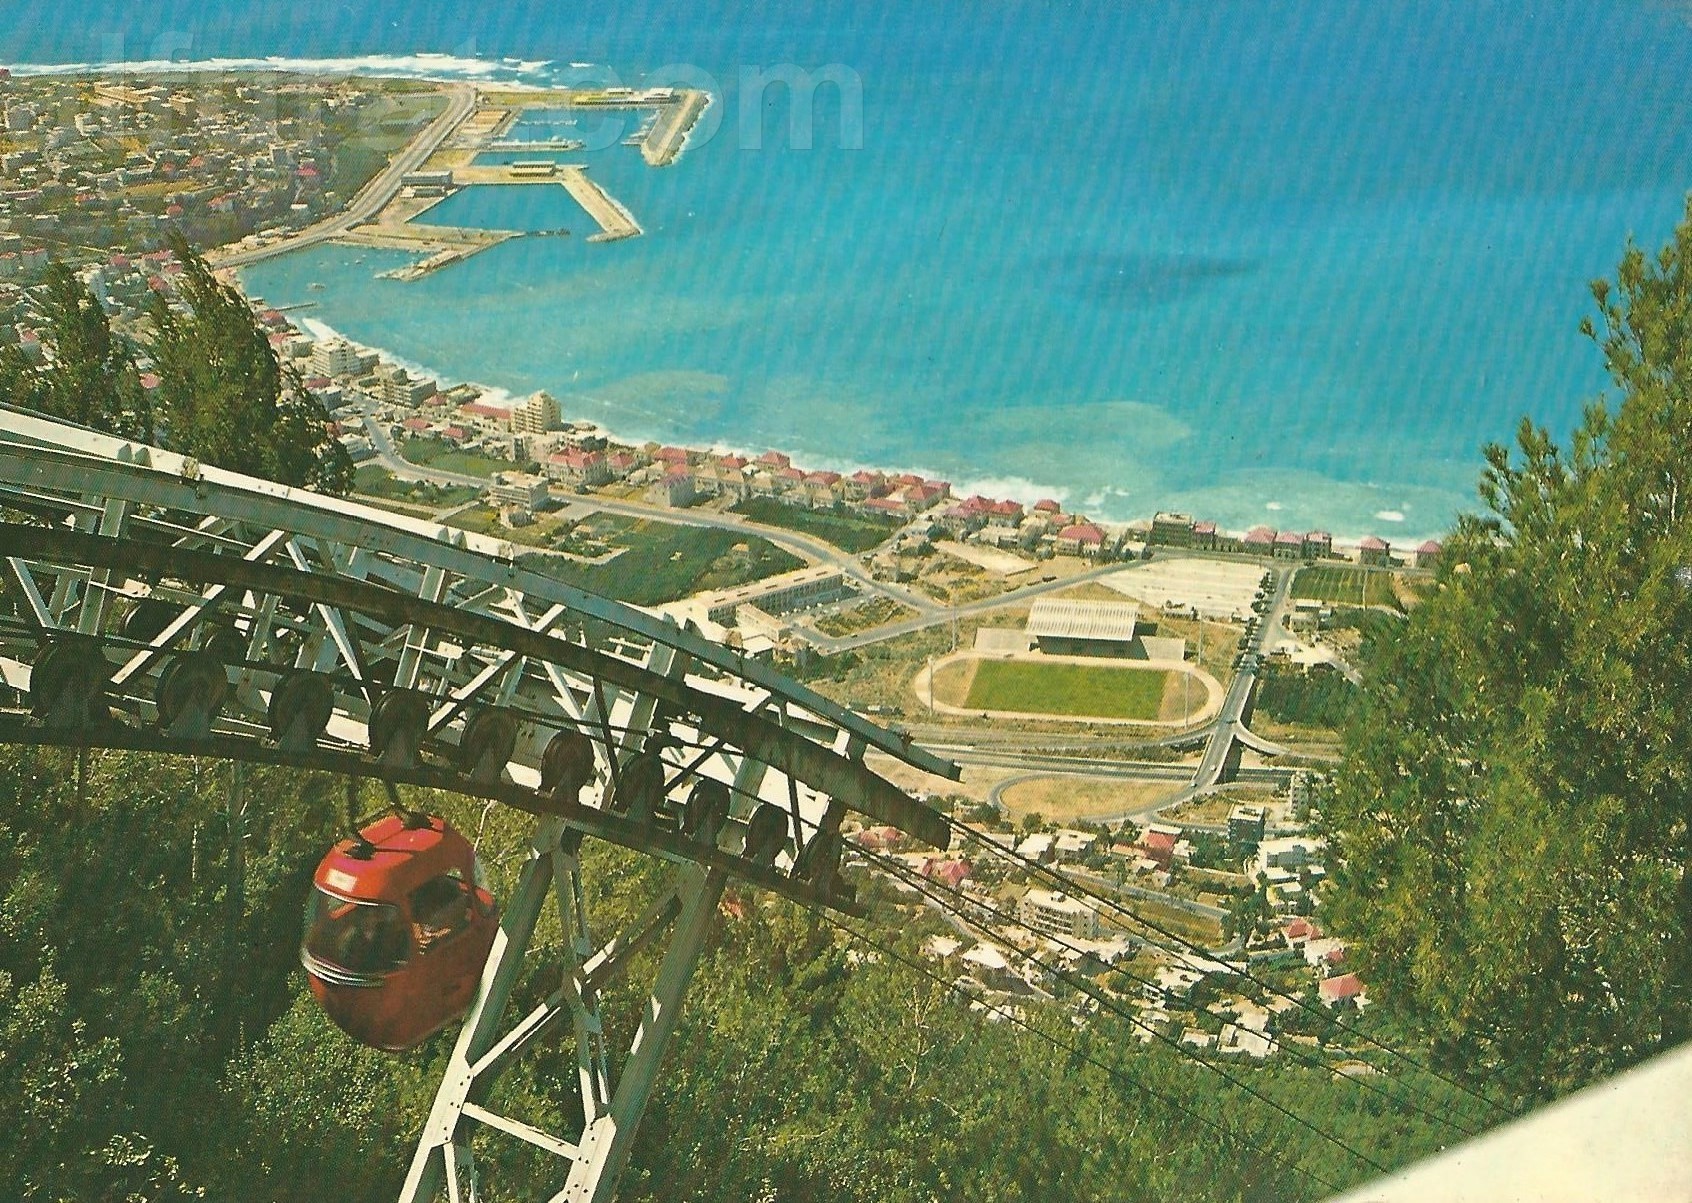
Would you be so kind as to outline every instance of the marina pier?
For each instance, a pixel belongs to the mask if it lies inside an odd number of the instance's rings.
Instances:
[[[552,151],[581,149],[580,140],[556,136],[531,141],[516,136],[526,111],[564,107],[630,110],[648,113],[648,118],[626,142],[637,147],[649,168],[675,163],[713,98],[701,90],[676,88],[571,90],[514,93],[473,87],[456,90],[454,104],[381,176],[380,187],[368,189],[359,206],[319,236],[347,243],[408,251],[419,256],[413,263],[382,273],[389,278],[411,281],[518,236],[522,231],[473,229],[419,224],[415,219],[461,187],[490,184],[560,184],[599,228],[586,241],[611,242],[639,236],[645,232],[631,211],[588,173],[587,165],[559,163],[541,157],[502,164],[477,163],[478,155],[491,151]]]
[[[560,165],[561,183],[600,227],[600,233],[589,236],[587,240],[593,242],[612,241],[640,235],[643,230],[628,209],[602,188],[598,183],[587,176],[585,167],[576,165]]]
[[[711,97],[705,92],[689,89],[677,92],[674,99],[660,107],[656,118],[641,144],[642,155],[649,166],[658,167],[669,165],[676,159],[684,148],[688,137],[710,103]]]

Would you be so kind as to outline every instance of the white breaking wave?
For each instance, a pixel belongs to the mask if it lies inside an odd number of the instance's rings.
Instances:
[[[954,494],[963,497],[978,495],[996,499],[1007,498],[1027,505],[1048,498],[1065,503],[1071,491],[1060,486],[1045,485],[1024,477],[984,477],[965,481],[954,486]],[[1099,504],[1103,504],[1104,497],[1100,494],[1097,499]],[[1086,504],[1091,508],[1095,502],[1089,498]]]
[[[454,386],[460,382],[425,365],[398,355],[389,350],[365,344],[343,334],[322,320],[301,315],[296,320],[296,324],[315,341],[340,339],[364,351],[379,354],[384,361],[403,368],[412,379],[434,379],[443,390]],[[505,389],[476,384],[481,393],[479,399],[482,403],[503,408],[513,408],[519,399]]]
[[[1402,511],[1396,510],[1382,510],[1374,512],[1374,517],[1378,520],[1385,522],[1398,523],[1405,521],[1405,515]]]
[[[403,76],[435,80],[471,79],[483,80],[504,76],[539,76],[552,66],[553,60],[486,59],[442,53],[422,52],[410,55],[376,55],[317,58],[266,57],[175,60],[161,59],[114,62],[32,63],[10,65],[13,75],[30,76],[98,73],[152,74],[193,72],[267,71],[306,74]]]

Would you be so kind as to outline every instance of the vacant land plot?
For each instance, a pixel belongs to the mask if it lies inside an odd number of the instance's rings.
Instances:
[[[910,617],[916,612],[906,606],[887,597],[875,597],[858,605],[817,618],[813,625],[822,634],[834,637],[844,637]]]
[[[426,482],[401,481],[379,465],[367,463],[359,466],[355,471],[354,491],[360,495],[399,502],[429,510],[453,507],[475,499],[479,490],[465,486],[441,486]]]
[[[1294,579],[1291,594],[1297,598],[1318,600],[1338,604],[1399,606],[1399,600],[1393,585],[1393,573],[1366,568],[1329,565],[1319,565],[1300,569]]]
[[[410,437],[399,449],[402,456],[412,463],[442,471],[469,476],[489,477],[497,472],[513,470],[512,462],[460,450],[442,440]]]
[[[950,605],[961,605],[999,595],[1012,587],[1004,577],[990,573],[977,565],[945,556],[936,556],[928,558],[916,583],[918,587],[934,599]]]
[[[359,128],[350,132],[333,150],[326,188],[344,198],[349,198],[382,169],[394,153],[409,143],[421,129],[446,109],[447,97],[431,88],[422,92],[413,92],[397,83],[393,86],[383,86],[384,94],[359,115]]]
[[[793,506],[768,498],[752,498],[732,506],[732,511],[764,524],[793,530],[822,539],[848,552],[861,553],[879,545],[903,524],[898,520],[827,510],[814,510]]]
[[[1143,916],[1149,924],[1137,923],[1118,914],[1105,915],[1104,926],[1129,933],[1153,943],[1167,945],[1169,941],[1163,932],[1171,932],[1185,940],[1206,947],[1216,946],[1221,940],[1220,925],[1214,920],[1172,905],[1150,900],[1138,894],[1121,898],[1121,905],[1136,916]]]
[[[522,557],[524,567],[598,594],[639,605],[657,605],[706,590],[728,588],[801,567],[804,562],[762,539],[720,529],[685,527],[667,523],[637,520],[607,538],[610,545],[627,549],[607,562],[595,564],[556,556],[533,554]]]
[[[1160,816],[1164,821],[1219,825],[1226,822],[1229,814],[1234,807],[1242,804],[1263,806],[1275,801],[1279,795],[1273,790],[1246,788],[1236,786],[1223,793],[1209,795],[1167,810]]]
[[[954,541],[941,541],[935,544],[936,550],[977,566],[989,572],[1003,576],[1011,576],[1032,571],[1037,563],[1021,556],[986,546],[965,544]]]
[[[1167,782],[1141,782],[1062,776],[1029,778],[1006,788],[998,795],[1006,816],[1017,822],[1030,813],[1038,814],[1048,822],[1066,823],[1133,812],[1155,804],[1175,792],[1180,786]]]
[[[1049,664],[1026,661],[982,661],[968,689],[967,705],[974,709],[1075,716],[1152,720],[1159,720],[1170,672],[1072,664]]]
[[[1214,618],[1242,617],[1248,614],[1265,569],[1263,565],[1244,562],[1172,557],[1138,564],[1102,578],[1102,582],[1119,593],[1139,600],[1150,609],[1172,609]]]

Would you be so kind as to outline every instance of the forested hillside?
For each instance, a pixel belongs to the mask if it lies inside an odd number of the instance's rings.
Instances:
[[[1630,247],[1614,282],[1593,285],[1599,316],[1585,327],[1601,349],[1615,386],[1565,445],[1524,421],[1513,449],[1490,447],[1482,487],[1487,513],[1465,519],[1446,545],[1438,588],[1401,626],[1379,637],[1345,767],[1325,808],[1342,867],[1323,914],[1360,943],[1370,977],[1397,1011],[1425,1031],[1448,1068],[1524,1096],[1545,1097],[1584,1083],[1686,1038],[1692,1015],[1692,598],[1692,223],[1691,218],[1657,256]]]
[[[1690,224],[1657,258],[1630,250],[1614,286],[1599,285],[1593,330],[1617,385],[1565,447],[1525,424],[1512,451],[1489,449],[1483,514],[1460,522],[1429,598],[1375,637],[1343,767],[1322,805],[1336,869],[1320,918],[1352,939],[1379,1005],[1365,1020],[1378,1033],[1512,1100],[1554,1096],[1684,1038],[1692,1018],[1692,813],[1692,289]],[[394,1196],[453,1037],[392,1058],[353,1045],[313,1006],[295,959],[301,907],[316,860],[343,829],[339,778],[202,761],[3,747],[0,760],[0,1180],[20,1200],[380,1200]],[[790,904],[747,893],[723,910],[623,1187],[624,1200],[931,1201],[1316,1198],[1453,1141],[1452,1131],[1345,1076],[1282,1061],[1230,1067],[1261,1099],[1168,1047],[1141,1044],[1118,1019],[1031,1001],[1015,1020],[985,1014],[903,960],[927,932],[920,914],[885,914],[865,946]],[[174,436],[238,458],[242,441],[204,398],[225,395],[269,415],[278,438],[266,461],[286,478],[336,481],[310,400],[277,411],[281,380],[242,381],[193,366],[196,339],[246,343],[210,278],[194,314],[160,315]],[[81,420],[144,425],[128,365],[66,285],[59,342],[81,376],[0,359],[0,380],[58,411],[89,395]],[[567,1039],[520,1062],[496,1087],[500,1108],[548,1128],[568,1128],[576,1059]],[[525,853],[526,818],[456,798],[415,796],[477,838],[498,890],[508,890]],[[614,931],[643,904],[656,863],[591,845],[591,907],[601,931]],[[478,1147],[493,1200],[545,1198],[557,1187],[556,1164],[491,1139]],[[1422,1096],[1439,1117],[1475,1129],[1499,1117],[1446,1087]],[[517,1005],[532,1005],[557,983],[544,955],[534,959]],[[617,985],[606,998],[610,1025],[626,1035],[639,1000]],[[1392,1068],[1387,1093],[1431,1087]],[[539,951],[558,949],[555,917]]]
[[[0,1090],[10,1102],[0,1133],[0,1177],[20,1200],[164,1200],[195,1196],[224,1200],[380,1200],[394,1196],[452,1038],[449,1033],[402,1057],[356,1047],[317,1011],[295,961],[300,911],[312,870],[340,827],[341,782],[331,777],[246,769],[243,870],[232,856],[231,767],[215,762],[0,748]],[[1076,1031],[1066,1009],[1030,1010],[1032,1031],[981,1017],[939,984],[892,958],[854,948],[839,932],[789,904],[749,896],[723,918],[699,975],[621,1198],[920,1201],[929,1199],[1319,1198],[1331,1183],[1367,1177],[1367,1167],[1169,1050],[1143,1047],[1116,1021]],[[1445,1134],[1429,1121],[1392,1114],[1380,1096],[1312,1071],[1286,1066],[1248,1072],[1256,1088],[1388,1165],[1431,1149]],[[501,1107],[543,1123],[563,1122],[575,1055],[568,1039],[523,1061],[499,1085]],[[510,883],[524,853],[524,818],[435,797],[464,830],[481,834],[497,887]],[[605,851],[592,862],[593,908],[607,931],[634,916],[652,863]],[[557,1167],[510,1141],[480,1145],[497,1199],[546,1198]],[[537,960],[520,1005],[530,1005],[554,984]],[[628,1033],[633,999],[611,997],[610,1019]],[[1175,1099],[1215,1129],[1146,1092]],[[541,941],[556,950],[556,920]]]

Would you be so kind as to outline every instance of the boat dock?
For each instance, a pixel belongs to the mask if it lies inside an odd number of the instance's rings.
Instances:
[[[337,240],[345,243],[406,251],[424,256],[415,262],[378,274],[383,278],[412,281],[506,241],[522,236],[520,231],[475,229],[405,223],[376,223],[355,227]]]
[[[673,99],[659,107],[657,115],[641,144],[642,155],[649,166],[658,167],[669,165],[677,158],[685,147],[688,137],[709,105],[712,97],[706,92],[690,89],[678,90]]]
[[[487,142],[482,149],[489,151],[519,152],[524,151],[576,151],[585,148],[585,142],[579,139],[564,138],[528,139],[495,139]]]
[[[588,236],[587,241],[594,242],[612,241],[640,235],[644,232],[628,209],[587,176],[585,165],[560,165],[560,181],[571,195],[600,227],[600,233]]]
[[[647,165],[657,167],[673,163],[685,149],[690,136],[713,101],[709,93],[695,89],[656,87],[638,91],[630,88],[562,89],[541,93],[470,87],[455,95],[455,108],[387,170],[390,185],[363,221],[341,219],[331,237],[340,242],[402,250],[419,256],[414,262],[381,274],[389,278],[412,281],[525,233],[520,231],[467,229],[415,223],[423,213],[463,187],[486,184],[560,184],[599,228],[585,240],[604,243],[639,236],[645,231],[627,207],[587,174],[587,166],[536,158],[498,164],[476,163],[480,151],[524,152],[582,150],[581,141],[562,137],[526,141],[510,137],[526,111],[546,107],[577,107],[645,110],[648,116],[624,143],[638,146]],[[529,231],[536,236],[563,236],[568,230]],[[422,172],[436,178],[408,181],[406,177]]]

